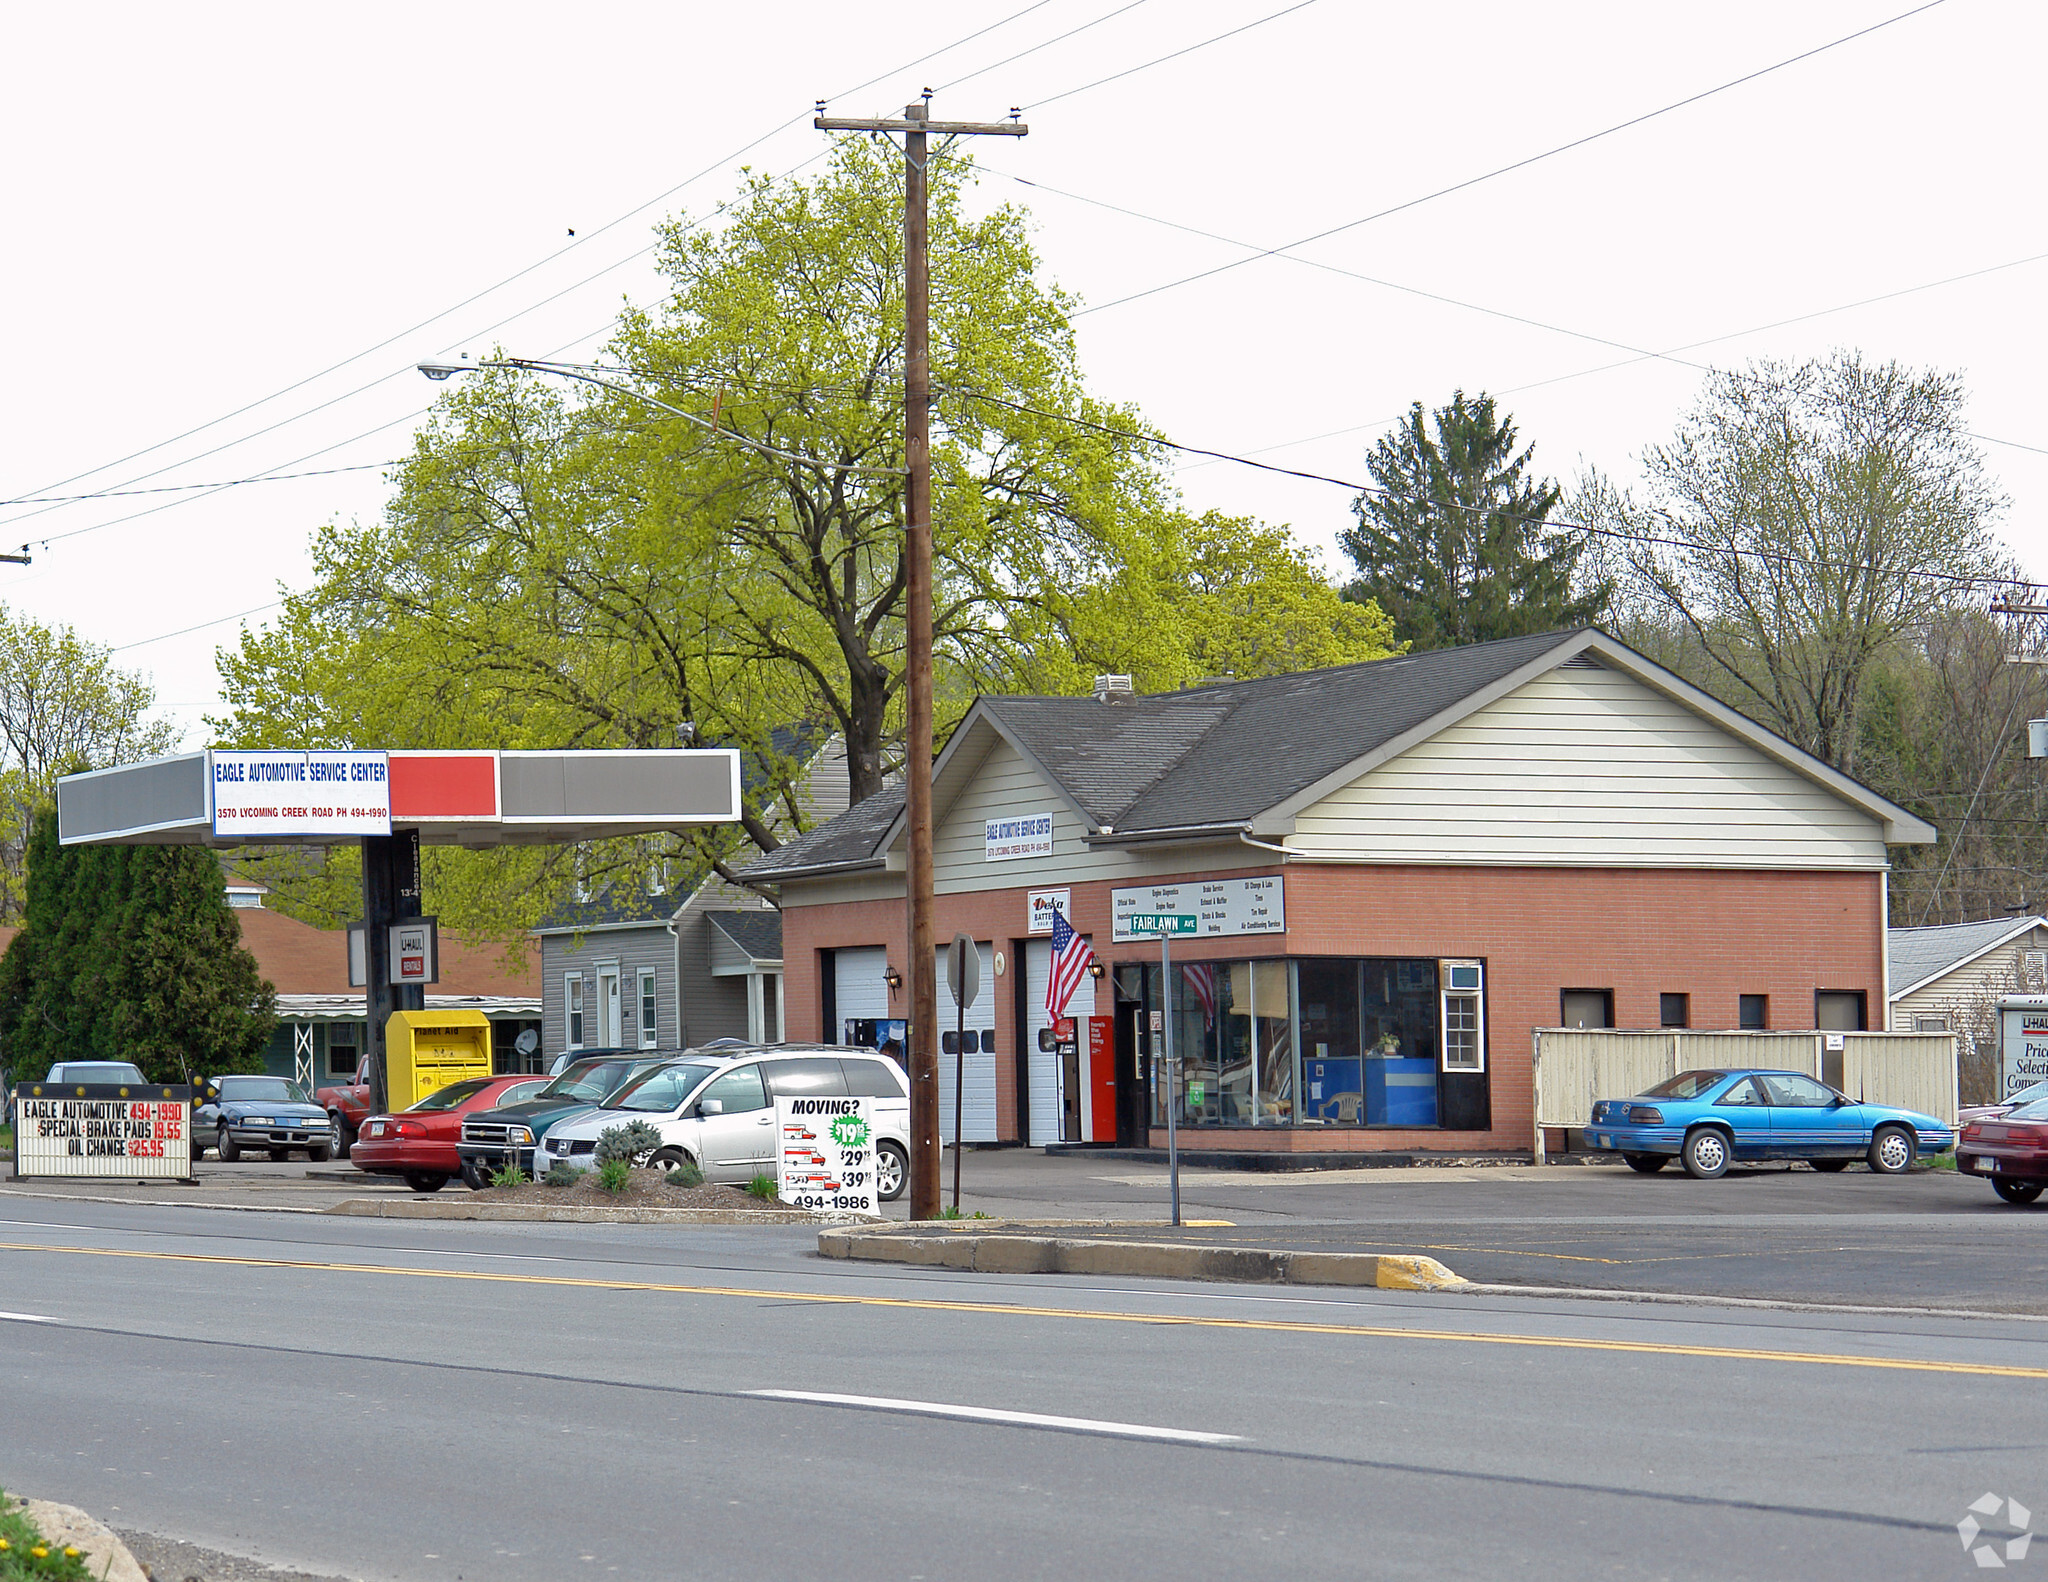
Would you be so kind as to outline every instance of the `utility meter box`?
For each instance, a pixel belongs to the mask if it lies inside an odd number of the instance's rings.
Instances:
[[[492,1029],[488,1018],[477,1010],[394,1011],[386,1024],[387,1071],[386,1082],[389,1109],[394,1112],[411,1106],[435,1091],[464,1079],[492,1076]]]

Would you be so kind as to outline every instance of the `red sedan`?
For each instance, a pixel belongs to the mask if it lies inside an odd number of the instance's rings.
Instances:
[[[1963,1129],[1957,1145],[1957,1169],[1962,1172],[1986,1176],[2002,1200],[2016,1205],[2031,1203],[2048,1187],[2048,1099],[2019,1106],[2002,1115],[1974,1120]]]
[[[457,1150],[464,1114],[513,1104],[538,1092],[549,1080],[543,1076],[502,1076],[464,1080],[435,1091],[402,1113],[366,1117],[350,1152],[351,1162],[366,1173],[402,1176],[409,1187],[418,1192],[436,1192],[461,1171]]]

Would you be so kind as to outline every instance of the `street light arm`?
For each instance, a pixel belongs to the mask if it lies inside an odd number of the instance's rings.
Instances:
[[[600,387],[639,400],[709,431],[714,437],[728,440],[765,455],[829,471],[901,478],[906,469],[830,463],[754,440],[649,395],[638,388],[598,376],[582,367],[534,359],[511,357],[472,363],[420,362],[418,371],[438,382],[457,374],[485,368],[508,368],[550,374]]]

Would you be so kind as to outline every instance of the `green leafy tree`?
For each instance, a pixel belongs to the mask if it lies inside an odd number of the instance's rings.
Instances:
[[[866,139],[848,138],[814,181],[753,179],[716,225],[680,219],[662,231],[663,302],[627,316],[607,358],[636,389],[697,419],[672,418],[631,395],[487,370],[452,390],[418,438],[380,523],[324,531],[315,546],[315,583],[221,663],[230,714],[215,727],[237,745],[742,747],[755,765],[740,830],[566,852],[437,854],[430,875],[444,921],[503,934],[530,924],[575,881],[639,885],[653,864],[720,864],[807,826],[803,765],[776,734],[792,726],[843,740],[853,800],[872,795],[901,764],[904,667],[901,156]],[[1145,670],[1160,683],[1387,652],[1385,622],[1336,598],[1282,530],[1185,512],[1153,429],[1086,392],[1063,292],[1039,279],[1023,212],[1006,206],[976,218],[962,204],[971,166],[944,158],[931,179],[935,666],[942,734],[977,692],[1082,689],[1097,670]],[[339,907],[339,860],[313,888]],[[299,887],[266,871],[289,908]]]
[[[226,901],[216,858],[201,848],[160,846],[61,846],[54,811],[46,804],[31,821],[27,921],[0,961],[0,1043],[13,1070],[28,1071],[61,1059],[130,1059],[154,1081],[175,1082],[245,1067],[259,1055],[275,1026],[275,994],[240,941],[239,923]]]
[[[143,677],[114,667],[108,649],[80,640],[71,629],[17,617],[0,605],[0,923],[19,923],[26,896],[25,855],[34,808],[51,797],[60,766],[100,768],[174,750],[179,732],[170,723],[147,720],[155,695]]]
[[[1382,437],[1367,461],[1379,490],[1361,494],[1353,506],[1358,524],[1340,534],[1340,543],[1358,572],[1346,595],[1375,602],[1392,620],[1394,632],[1416,649],[1431,649],[1586,625],[1600,618],[1611,596],[1606,582],[1581,575],[1584,534],[1546,525],[1562,493],[1554,480],[1536,481],[1531,472],[1533,445],[1516,452],[1516,429],[1485,392],[1470,400],[1459,390],[1449,405],[1428,416],[1417,401],[1397,432]]]

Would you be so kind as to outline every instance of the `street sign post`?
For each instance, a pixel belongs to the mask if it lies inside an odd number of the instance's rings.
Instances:
[[[961,1184],[965,1036],[965,1013],[978,997],[980,970],[979,952],[971,935],[957,932],[948,950],[947,979],[949,988],[956,1002],[956,1060],[953,1211],[958,1215]]]

